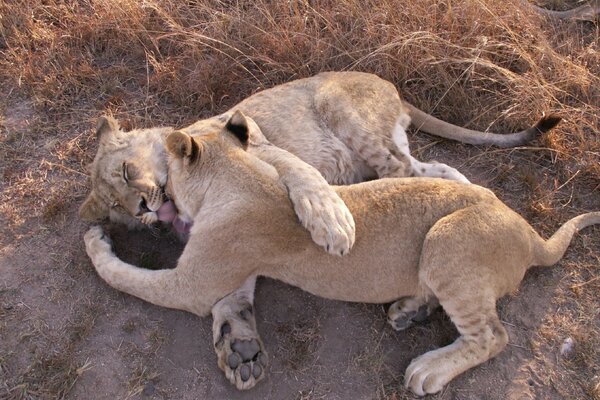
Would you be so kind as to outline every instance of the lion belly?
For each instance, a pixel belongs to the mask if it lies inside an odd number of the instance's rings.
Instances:
[[[262,274],[278,279],[319,296],[337,300],[376,303],[384,303],[406,296],[417,295],[421,289],[418,276],[420,258],[424,241],[431,227],[442,218],[456,211],[478,203],[498,201],[491,192],[481,187],[435,179],[409,179],[379,180],[336,189],[353,214],[356,225],[356,241],[349,255],[341,257],[326,254],[306,236],[303,249],[289,253],[285,260],[264,270]]]

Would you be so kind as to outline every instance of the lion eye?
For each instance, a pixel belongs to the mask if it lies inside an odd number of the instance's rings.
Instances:
[[[140,209],[145,212],[149,212],[150,210],[147,206],[147,204],[145,198],[142,198],[139,205]]]
[[[113,201],[112,205],[111,203],[111,208],[114,208],[119,207],[119,203],[117,201]]]
[[[123,162],[122,167],[122,176],[125,182],[128,183],[129,183],[128,165],[127,162]]]

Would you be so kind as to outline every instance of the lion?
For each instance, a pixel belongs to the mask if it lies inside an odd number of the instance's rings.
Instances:
[[[254,94],[222,115],[196,122],[182,131],[197,137],[223,128],[229,117],[237,110],[244,112],[252,123],[256,122],[260,128],[251,130],[252,135],[247,151],[275,167],[302,224],[311,234],[313,240],[331,254],[343,255],[348,253],[355,240],[355,226],[351,213],[329,184],[351,184],[375,178],[414,176],[438,177],[468,182],[467,178],[457,170],[444,164],[420,162],[411,156],[406,131],[411,121],[421,130],[446,138],[472,144],[491,144],[505,147],[523,144],[555,126],[561,119],[551,116],[543,118],[533,127],[517,133],[503,135],[473,131],[455,126],[439,120],[402,101],[394,85],[374,75],[356,72],[327,72],[309,78],[297,80]],[[114,118],[101,117],[96,128],[100,144],[91,168],[92,190],[80,209],[81,218],[94,221],[109,217],[112,221],[123,222],[132,227],[151,224],[158,220],[171,221],[181,231],[186,232],[190,227],[169,212],[164,191],[168,176],[165,141],[173,128],[158,128],[123,132]],[[221,360],[230,341],[252,340],[258,342],[261,353],[266,354],[256,330],[253,313],[246,313],[247,318],[241,318],[239,314],[253,304],[253,281],[249,282],[213,309],[213,332],[216,353]],[[229,373],[230,380],[239,387],[247,387],[253,380],[243,382]],[[230,331],[224,337],[221,331]],[[225,342],[217,340],[226,337]]]
[[[575,8],[563,11],[550,10],[545,8],[539,7],[534,4],[528,3],[527,0],[521,0],[524,3],[535,11],[544,16],[552,18],[563,19],[586,21],[593,21],[597,19],[600,14],[600,0],[591,0]]]
[[[543,240],[523,218],[500,201],[491,191],[480,186],[436,178],[399,178],[378,180],[334,188],[354,217],[357,235],[352,251],[344,257],[334,257],[320,250],[298,221],[286,190],[273,167],[245,151],[249,141],[249,130],[259,128],[236,110],[223,129],[195,138],[182,131],[171,132],[165,141],[169,155],[167,191],[184,222],[193,222],[189,238],[175,270],[147,270],[130,265],[117,258],[100,227],[92,227],[85,235],[86,250],[98,274],[112,287],[158,305],[187,311],[205,317],[217,303],[258,275],[282,281],[324,298],[355,302],[384,303],[397,300],[388,315],[395,329],[407,329],[417,315],[439,303],[461,334],[452,345],[428,352],[412,360],[405,373],[405,386],[420,396],[438,392],[457,375],[496,356],[507,344],[508,336],[496,312],[497,299],[515,290],[530,266],[551,266],[562,258],[575,232],[593,224],[600,224],[600,211],[583,214],[567,222],[548,240]],[[227,367],[227,372],[249,387],[262,376],[266,362],[256,341],[235,341],[218,363]]]

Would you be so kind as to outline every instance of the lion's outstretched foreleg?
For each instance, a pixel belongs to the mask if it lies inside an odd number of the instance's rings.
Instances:
[[[198,313],[194,304],[190,301],[193,297],[189,286],[179,276],[178,269],[150,270],[136,267],[122,261],[113,253],[109,239],[105,236],[103,230],[97,225],[88,230],[84,237],[87,253],[100,277],[112,287],[157,305]]]

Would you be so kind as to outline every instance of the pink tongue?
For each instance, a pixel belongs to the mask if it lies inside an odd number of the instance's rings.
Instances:
[[[158,216],[159,220],[168,223],[172,223],[175,229],[180,232],[185,233],[189,233],[192,224],[187,224],[178,218],[176,208],[173,202],[169,200],[167,201],[156,211]]]
[[[169,200],[169,201],[164,202],[161,206],[156,212],[157,212],[158,218],[160,221],[172,223],[176,216],[177,216],[177,212],[173,202]]]
[[[177,217],[176,217],[173,222],[173,226],[178,232],[185,233],[189,233],[191,228],[191,224],[187,224]]]

